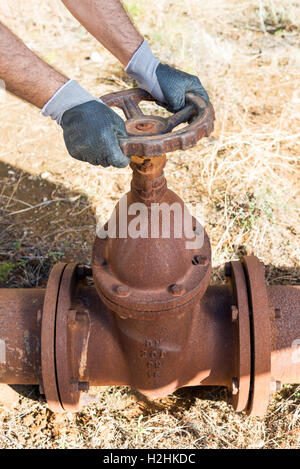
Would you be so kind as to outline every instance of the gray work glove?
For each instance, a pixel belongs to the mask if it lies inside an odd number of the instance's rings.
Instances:
[[[125,128],[124,121],[113,111],[99,99],[96,99],[85,90],[74,80],[70,80],[56,92],[54,96],[48,101],[42,110],[42,114],[46,116],[50,116],[60,124],[63,130],[64,139],[69,154],[75,158],[90,163],[94,165],[122,167],[127,166],[130,160],[124,154],[119,145],[119,137],[126,137],[127,133]]]
[[[147,42],[148,41],[144,41],[132,57],[125,70],[132,78],[136,79],[142,89],[147,91],[162,105],[172,112],[177,112],[185,106],[185,96],[188,92],[201,96],[206,102],[210,101],[208,95],[197,77],[176,69],[167,65],[161,64],[159,60],[155,58]]]

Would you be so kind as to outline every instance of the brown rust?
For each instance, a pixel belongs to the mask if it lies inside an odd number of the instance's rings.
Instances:
[[[154,316],[150,319],[143,317],[123,319],[117,312],[111,310],[102,302],[95,289],[79,281],[71,304],[76,304],[76,310],[89,319],[90,328],[83,327],[83,323],[77,323],[83,337],[81,340],[87,344],[84,367],[79,366],[82,349],[78,346],[78,338],[73,337],[70,347],[73,351],[73,368],[76,381],[89,383],[89,386],[114,385],[128,385],[138,390],[150,398],[162,397],[184,386],[211,385],[223,385],[232,390],[234,406],[239,410],[251,409],[250,404],[254,401],[249,389],[251,374],[249,359],[249,348],[244,349],[245,343],[250,343],[250,329],[247,325],[249,304],[244,297],[244,318],[245,330],[241,332],[245,342],[239,345],[242,361],[240,369],[236,369],[236,354],[237,332],[236,323],[232,321],[232,306],[241,303],[237,296],[237,291],[229,285],[208,287],[202,299],[190,309],[180,314],[173,319],[172,315]],[[299,319],[300,289],[293,288],[293,302],[286,314],[293,315],[295,327],[292,332],[287,322],[272,327],[271,375],[273,380],[283,382],[300,382],[300,359],[296,364],[291,361],[299,351],[295,346],[299,329]],[[291,291],[286,287],[280,292],[277,287],[268,287],[268,301],[271,305],[280,294],[280,305],[287,304]],[[252,409],[252,415],[261,415],[261,410],[254,413]],[[240,267],[243,271],[243,264],[236,262]],[[291,363],[288,368],[286,362]],[[246,291],[240,286],[241,291]],[[261,339],[265,339],[263,333]]]
[[[277,285],[275,286],[268,286],[267,289],[270,306],[280,310],[281,315],[271,321],[271,347],[272,351],[271,360],[271,373],[272,381],[284,383],[299,383],[300,379],[300,286],[285,286]]]
[[[171,321],[166,317],[151,320],[143,319],[123,319],[116,313],[110,310],[103,304],[94,287],[88,287],[80,282],[73,294],[72,304],[76,304],[76,310],[89,318],[90,329],[84,328],[82,323],[77,326],[85,337],[87,345],[84,368],[80,366],[81,351],[76,337],[70,337],[70,348],[74,351],[68,364],[73,370],[73,377],[78,382],[88,382],[90,386],[113,385],[119,384],[132,386],[149,397],[161,397],[183,386],[196,385],[230,385],[233,371],[232,367],[233,341],[232,326],[230,318],[231,292],[227,286],[209,287],[203,299],[190,311]],[[205,340],[198,340],[203,333]],[[224,353],[228,357],[224,363]]]
[[[196,219],[191,217],[190,233],[185,232],[185,218],[176,218],[176,206],[183,215],[187,213],[183,201],[168,188],[163,170],[166,162],[165,152],[194,145],[198,139],[212,131],[214,115],[211,104],[205,106],[200,98],[188,96],[186,108],[168,119],[143,115],[137,104],[142,100],[153,100],[142,89],[110,94],[102,99],[109,105],[122,108],[127,119],[126,124],[129,137],[121,146],[127,155],[136,155],[131,160],[133,175],[130,192],[120,200],[105,230],[96,237],[92,258],[92,270],[77,264],[57,264],[51,271],[46,291],[38,289],[0,290],[0,382],[12,384],[40,384],[51,409],[56,412],[78,411],[84,402],[84,394],[90,386],[113,385],[129,385],[150,398],[162,397],[183,386],[218,385],[226,386],[231,394],[234,409],[261,416],[266,410],[269,394],[285,383],[299,383],[300,376],[300,287],[267,286],[264,279],[264,267],[256,257],[250,255],[226,265],[227,285],[209,286],[211,267],[211,250],[208,236]],[[148,235],[131,236],[130,227],[136,213],[130,210],[142,203],[140,224],[147,222]],[[164,215],[161,207],[168,207],[170,227],[168,235],[164,235]],[[193,122],[182,130],[170,131],[179,124],[192,118]]]
[[[232,326],[234,329],[234,369],[232,381],[232,395],[232,405],[236,411],[242,411],[246,409],[248,404],[250,389],[251,364],[250,323],[247,288],[244,270],[242,264],[238,261],[230,262],[231,269],[230,285],[232,289],[233,298],[236,298],[236,304],[232,304],[231,311]]]
[[[0,382],[10,384],[39,384],[42,378],[41,371],[41,353],[40,346],[41,320],[45,291],[42,289],[0,289]]]
[[[56,321],[57,305],[58,297],[62,276],[67,264],[63,263],[59,263],[54,266],[51,272],[48,282],[45,296],[42,320],[41,343],[41,351],[43,394],[45,394],[48,404],[52,410],[58,412],[63,410],[59,396],[57,381],[56,359],[55,344]]]
[[[184,150],[194,146],[201,138],[209,136],[213,129],[214,119],[215,119],[213,106],[209,103],[205,103],[203,99],[198,96],[187,94],[186,99],[187,104],[185,108],[168,118],[144,115],[138,105],[142,101],[154,101],[154,98],[142,89],[138,88],[114,93],[101,97],[106,105],[118,107],[123,110],[126,118],[126,126],[129,137],[121,139],[121,147],[124,153],[128,156],[138,155],[150,157],[181,149]],[[192,122],[183,129],[172,132],[173,129],[183,122],[187,122],[192,118]]]
[[[130,192],[117,205],[112,224],[114,228],[112,235],[96,238],[92,258],[93,275],[96,287],[104,303],[123,317],[143,317],[150,319],[164,314],[176,316],[186,310],[190,310],[203,295],[209,283],[211,268],[211,252],[209,240],[205,231],[189,214],[182,200],[173,192],[167,188],[163,172],[165,156],[151,158],[150,166],[147,159],[136,159],[132,162],[133,178]],[[144,210],[143,216],[147,230],[146,235],[133,238],[129,232],[129,227],[135,215],[130,215],[130,210],[136,202],[142,202]],[[168,208],[169,233],[164,237],[164,207]],[[157,234],[153,237],[153,213],[157,218]],[[127,294],[119,296],[118,291],[120,287],[126,288]],[[173,294],[180,284],[181,295]],[[198,247],[187,249],[188,243],[193,243]],[[190,221],[190,230],[187,230],[187,220]],[[128,215],[124,224],[124,213]],[[147,194],[145,188],[149,188]],[[176,235],[180,232],[180,237]]]
[[[181,315],[174,321],[166,317],[151,320],[143,319],[123,319],[116,313],[108,309],[99,301],[98,306],[102,310],[100,315],[93,309],[90,313],[92,322],[102,333],[103,342],[99,343],[97,334],[91,335],[88,352],[87,373],[93,365],[93,377],[86,374],[80,378],[89,381],[91,385],[123,384],[131,386],[151,398],[164,396],[183,386],[198,385],[202,384],[209,385],[215,384],[226,385],[231,384],[232,368],[232,330],[230,318],[231,293],[228,288],[224,287],[209,287],[203,299],[192,310]],[[81,297],[95,297],[91,304],[96,302],[96,294],[94,288],[81,290]],[[118,338],[112,345],[110,337]],[[95,360],[96,354],[100,354],[101,360]],[[224,362],[224,352],[228,359]],[[203,333],[204,340],[199,340]],[[118,362],[117,367],[112,364]],[[106,325],[110,324],[110,329]]]
[[[160,202],[167,192],[167,185],[163,170],[166,163],[166,158],[165,154],[160,156],[155,156],[151,158],[145,158],[135,157],[131,158],[131,163],[130,165],[133,171],[133,176],[131,184],[131,194],[132,202],[142,202],[148,205]]]
[[[266,411],[269,400],[271,377],[271,343],[270,320],[270,311],[264,275],[264,265],[254,256],[246,256],[242,258],[242,264],[244,268],[248,290],[250,314],[250,334],[252,343],[251,360],[251,373],[250,392],[247,413],[250,415],[263,415]]]
[[[242,410],[251,395],[247,397],[247,388],[250,378],[247,352],[238,371],[236,363],[237,325],[232,319],[232,306],[239,305],[239,319],[242,304],[231,284],[208,287],[203,297],[191,309],[184,312],[174,319],[166,315],[159,317],[122,319],[118,313],[111,310],[104,304],[93,286],[87,286],[84,280],[73,274],[75,266],[71,264],[65,268],[65,289],[54,291],[52,286],[53,303],[60,296],[62,318],[68,318],[55,332],[55,340],[60,341],[68,335],[68,354],[63,345],[55,358],[58,375],[65,374],[62,380],[58,379],[59,402],[49,400],[49,405],[54,411],[78,410],[82,402],[82,392],[95,385],[129,385],[151,398],[164,396],[180,387],[203,385],[223,385],[232,390],[234,403],[237,395],[240,400],[238,410]],[[1,377],[0,381],[13,384],[38,384],[41,378],[39,310],[43,306],[44,290],[0,290],[0,324],[6,324],[5,334],[2,326],[1,335],[9,346],[5,365],[0,364]],[[274,286],[267,289],[269,308],[276,307],[282,309],[282,317],[271,322],[271,372],[272,382],[289,383],[299,382],[300,376],[299,341],[300,287]],[[23,339],[27,330],[30,341],[30,349]],[[238,395],[244,387],[242,397]],[[245,300],[244,307],[246,312],[247,305]],[[44,377],[47,370],[43,370]]]

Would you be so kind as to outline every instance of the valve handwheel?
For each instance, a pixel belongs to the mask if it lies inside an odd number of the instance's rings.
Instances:
[[[123,111],[126,118],[125,124],[128,135],[126,138],[120,138],[120,146],[126,156],[155,156],[180,149],[185,150],[195,145],[204,136],[208,137],[213,130],[213,124],[215,119],[213,106],[209,103],[206,103],[201,97],[191,94],[186,94],[186,106],[181,110],[167,118],[150,115],[145,115],[139,107],[140,101],[155,101],[153,97],[145,91],[139,88],[126,90],[109,94],[101,97],[102,101],[107,105],[111,107],[118,107]],[[177,126],[185,122],[189,122],[192,118],[192,122],[183,128],[173,131]]]

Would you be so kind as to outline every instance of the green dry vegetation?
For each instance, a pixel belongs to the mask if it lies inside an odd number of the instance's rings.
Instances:
[[[217,119],[214,134],[189,151],[170,154],[166,169],[169,186],[191,205],[201,202],[203,209],[203,219],[212,243],[215,282],[223,280],[222,264],[245,253],[258,255],[268,266],[266,279],[271,283],[299,283],[299,163],[300,109],[299,71],[300,61],[300,2],[296,0],[211,0],[207,2],[203,0],[126,0],[129,11],[161,60],[199,75],[215,106]],[[0,94],[0,172],[1,184],[0,287],[44,286],[51,266],[59,260],[89,262],[96,221],[105,221],[119,198],[129,187],[131,171],[90,167],[69,157],[65,149],[60,129],[31,106],[7,95]],[[300,387],[289,385],[274,397],[263,420],[236,414],[227,405],[225,389],[184,389],[165,399],[149,402],[128,388],[108,388],[92,390],[95,402],[78,414],[55,415],[50,412],[34,387],[20,389],[24,396],[1,386],[1,392],[10,394],[11,404],[9,408],[0,402],[0,447],[29,448],[300,448]],[[34,50],[52,65],[79,81],[96,96],[133,86],[118,62],[77,23],[58,0],[29,1],[1,0],[0,19],[9,26]]]

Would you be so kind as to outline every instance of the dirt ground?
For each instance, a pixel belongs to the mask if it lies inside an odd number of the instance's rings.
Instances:
[[[216,111],[216,127],[213,135],[188,151],[169,154],[166,172],[169,185],[192,207],[199,202],[203,205],[203,222],[210,237],[213,251],[213,280],[223,281],[222,264],[243,254],[255,254],[268,265],[267,278],[268,283],[300,284],[299,214],[300,60],[300,2],[295,0],[238,1],[234,0],[160,0],[126,0],[126,5],[138,26],[162,61],[199,75],[210,95]],[[38,110],[0,91],[0,224],[0,287],[23,287],[44,286],[51,266],[61,260],[89,263],[96,222],[105,222],[116,202],[129,187],[131,169],[92,167],[70,158],[67,154],[59,126],[38,114]],[[78,414],[55,415],[48,410],[36,387],[9,387],[0,385],[0,448],[300,448],[300,386],[288,385],[273,397],[265,419],[251,418],[233,412],[224,389],[183,389],[164,399],[150,402],[128,388],[99,388],[91,390],[91,404]],[[117,61],[82,28],[65,9],[59,0],[29,1],[1,0],[0,19],[15,31],[29,46],[48,62],[82,84],[96,96],[133,86]]]

